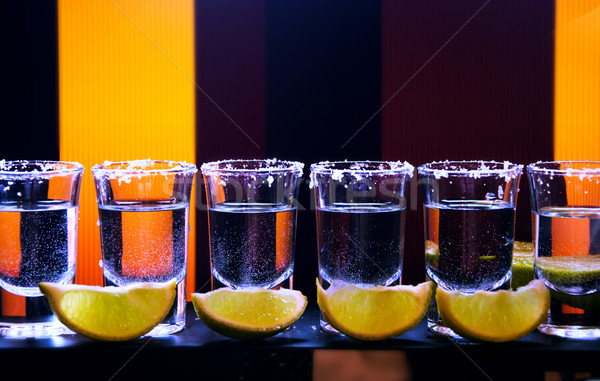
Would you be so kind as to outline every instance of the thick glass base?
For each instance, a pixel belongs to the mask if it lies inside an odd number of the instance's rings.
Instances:
[[[0,322],[0,337],[13,338],[40,338],[51,337],[66,334],[74,334],[74,333],[58,321],[54,322],[34,323],[12,323]]]
[[[2,288],[0,295],[1,306],[0,321],[0,337],[15,338],[42,338],[74,333],[62,324],[53,313],[47,298],[43,296],[26,296],[11,294]]]
[[[563,325],[556,325],[544,323],[537,327],[539,331],[545,334],[564,338],[573,339],[589,340],[600,339],[600,327],[594,326]]]
[[[320,325],[321,327],[324,331],[336,334],[343,334],[336,329],[331,326],[323,317],[321,313],[320,314]]]
[[[436,321],[432,321],[428,320],[427,322],[428,330],[436,334],[448,337],[455,339],[463,339],[462,337],[453,331],[453,330],[442,323],[441,320]]]
[[[186,281],[182,280],[177,285],[176,296],[172,307],[166,318],[157,326],[144,336],[150,336],[154,337],[165,336],[176,333],[184,329],[186,318]]]
[[[178,332],[184,329],[185,325],[185,321],[180,323],[172,324],[162,323],[157,326],[144,336],[146,337],[151,336],[149,337],[154,337],[167,336]]]
[[[429,331],[439,335],[444,336],[455,339],[462,339],[462,337],[456,333],[444,323],[440,316],[438,311],[436,301],[434,296],[431,300],[429,308],[426,315],[427,324]]]

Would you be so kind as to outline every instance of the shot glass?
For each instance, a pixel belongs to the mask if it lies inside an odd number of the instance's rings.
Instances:
[[[473,293],[479,290],[494,290],[499,288],[510,280],[515,226],[515,213],[519,182],[523,166],[507,162],[483,161],[445,161],[425,164],[418,168],[419,180],[423,196],[425,235],[425,264],[427,276],[435,282],[437,286],[447,290]],[[432,332],[457,338],[460,337],[443,323],[439,316],[433,297],[427,316],[428,327]]]
[[[0,288],[1,313],[0,320],[0,336],[11,337],[46,337],[70,332],[54,316],[46,298],[41,293],[38,286],[40,282],[70,283],[75,275],[77,238],[78,207],[80,184],[84,168],[78,163],[51,161],[8,161],[0,160]]]
[[[186,284],[186,268],[187,264],[190,198],[194,175],[197,170],[195,165],[183,162],[144,160],[109,162],[96,165],[92,168],[97,196],[104,282],[105,286],[124,286],[132,283],[145,282],[166,282],[174,279],[177,283],[176,301],[164,321],[146,335],[151,336],[167,335],[183,330],[185,323]]]
[[[324,289],[348,284],[360,287],[389,286],[401,283],[404,248],[406,205],[405,190],[415,168],[405,162],[363,161],[344,161],[342,162],[322,162],[311,165],[311,184],[314,190],[316,213],[319,281]],[[337,333],[321,316],[320,324],[323,329]]]
[[[297,207],[296,202],[297,192],[304,165],[299,162],[268,159],[264,160],[229,160],[206,163],[201,166],[207,195],[210,247],[210,258],[213,290],[221,287],[242,288],[257,287],[262,288],[293,287],[293,279],[296,233]]]
[[[536,277],[544,280],[546,285],[551,291],[551,303],[549,317],[537,328],[543,333],[567,338],[584,339],[600,339],[600,162],[555,161],[530,164],[527,168],[530,190],[533,219],[533,235]]]

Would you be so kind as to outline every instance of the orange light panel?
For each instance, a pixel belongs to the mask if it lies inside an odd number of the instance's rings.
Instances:
[[[97,204],[90,169],[93,165],[107,160],[114,161],[141,159],[171,160],[195,162],[194,4],[192,0],[171,1],[111,0],[86,1],[72,0],[58,0],[59,86],[60,160],[79,161],[86,169],[81,190],[76,283],[102,285],[100,245]],[[188,295],[195,290],[195,201],[193,196],[190,211],[190,226],[187,285]]]
[[[168,210],[142,213],[130,212],[123,212],[121,217],[123,250],[122,259],[122,274],[127,276],[146,277],[167,275],[173,271],[173,211]]]
[[[15,212],[0,212],[0,237],[3,237],[0,240],[0,275],[11,277],[18,277],[20,274],[20,269],[22,256],[21,239],[20,228],[21,230],[21,213]]]
[[[553,221],[552,226],[552,256],[566,256],[585,255],[589,254],[590,242],[590,223],[589,219],[576,219],[568,224],[563,221]]]
[[[554,152],[555,160],[600,160],[600,0],[556,0],[555,58],[554,131]],[[589,221],[583,221],[581,226],[573,231],[568,231],[553,227],[553,252],[558,247],[559,255],[571,255],[589,252]],[[595,205],[598,195],[579,192],[580,196],[576,196],[575,188],[580,184],[567,184],[568,204],[593,202],[588,205]],[[563,313],[580,314],[584,311],[562,304]],[[586,200],[577,199],[582,197]]]
[[[600,0],[556,0],[555,67],[554,151],[556,160],[600,160]]]
[[[288,211],[284,212],[280,212],[276,214],[276,269],[279,271],[283,270],[290,262],[290,256],[292,252],[292,244],[293,246],[292,234],[290,234],[290,228],[296,216],[294,211]]]
[[[26,316],[26,297],[14,294],[4,290],[5,289],[0,289],[1,297],[1,309],[2,315],[7,316]]]

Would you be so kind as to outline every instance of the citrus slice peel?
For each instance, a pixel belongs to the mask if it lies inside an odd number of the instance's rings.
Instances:
[[[546,318],[549,310],[550,300],[550,293],[542,280],[535,280],[516,290],[478,291],[472,294],[464,294],[459,291],[447,291],[438,286],[436,292],[436,300],[439,313],[443,321],[454,331],[461,336],[473,341],[486,342],[504,342],[517,340],[526,336],[536,329]]]
[[[192,293],[192,300],[197,316],[208,327],[221,335],[236,339],[260,339],[272,336],[285,330],[301,317],[307,305],[307,298],[299,291],[280,288],[279,290],[252,288],[240,289],[223,288],[205,293]]]
[[[41,292],[48,298],[50,306],[60,322],[73,331],[89,338],[105,341],[124,341],[134,339],[147,333],[163,321],[173,304],[176,293],[176,284],[174,280],[166,283],[138,283],[120,287],[110,286],[106,287],[69,284],[64,285],[44,282],[39,284]]]
[[[325,291],[317,280],[317,295],[318,303],[324,318],[333,328],[350,337],[361,340],[370,341],[377,341],[391,338],[401,335],[417,326],[424,317],[430,304],[433,286],[433,281],[427,281],[415,286],[404,285],[387,287],[380,286],[361,288],[350,285],[333,285]]]

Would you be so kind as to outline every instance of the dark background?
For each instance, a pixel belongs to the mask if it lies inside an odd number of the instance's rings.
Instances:
[[[406,160],[416,166],[432,160],[457,159],[484,159],[509,160],[523,164],[552,158],[554,1],[414,1],[287,1],[197,0],[196,4],[197,164],[215,159],[273,157],[306,162],[305,177],[310,163],[322,160]],[[58,103],[56,3],[50,1],[28,0],[4,4],[7,33],[3,34],[4,101],[0,157],[7,159],[58,159]],[[300,192],[300,203],[307,209],[299,212],[294,286],[313,297],[317,266],[315,219],[310,203],[310,194],[306,181]],[[415,182],[410,191],[403,283],[414,284],[424,280],[422,216],[420,200]],[[206,218],[200,210],[197,219],[197,286],[203,285],[210,276]],[[531,240],[531,227],[527,181],[523,176],[517,214],[516,240]],[[203,198],[200,176],[197,190]]]

